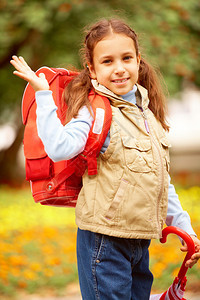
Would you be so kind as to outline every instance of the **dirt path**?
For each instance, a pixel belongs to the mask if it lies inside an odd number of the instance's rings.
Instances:
[[[71,284],[70,286],[69,284],[65,292],[64,291],[62,296],[57,296],[52,292],[51,294],[51,291],[45,292],[40,293],[42,294],[31,294],[19,293],[15,299],[16,300],[82,300],[81,294],[80,293],[79,286],[76,284]],[[184,295],[184,297],[188,300],[200,300],[200,293],[196,293],[186,292]],[[0,299],[5,300],[1,297],[0,295]]]
[[[82,299],[80,293],[73,293],[65,296],[60,297],[56,296],[48,296],[28,295],[27,296],[22,298],[18,298],[18,299],[22,300],[80,300]],[[197,294],[185,293],[184,296],[187,300],[200,300],[200,294]]]
[[[75,283],[72,283],[67,286],[66,290],[62,291],[62,295],[58,295],[54,292],[56,291],[51,291],[50,289],[41,291],[37,294],[28,294],[27,292],[23,291],[18,292],[13,298],[7,297],[4,298],[4,297],[0,295],[0,300],[82,300],[81,293],[80,295],[79,285]]]

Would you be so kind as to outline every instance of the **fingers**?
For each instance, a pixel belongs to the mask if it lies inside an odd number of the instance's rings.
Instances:
[[[12,73],[15,75],[29,82],[33,80],[35,76],[35,74],[31,69],[26,62],[23,57],[20,56],[18,57],[14,55],[13,54],[12,59],[10,62],[14,67],[16,70]]]
[[[30,80],[28,76],[27,75],[23,73],[18,71],[14,71],[13,74],[27,81],[29,81]]]
[[[188,260],[187,261],[185,265],[186,267],[190,267],[190,268],[197,263],[200,258],[200,253],[198,244],[195,248],[195,250],[196,252],[192,255],[190,259]]]
[[[200,252],[198,252],[194,253],[191,257],[191,259],[196,261],[197,262],[200,258]]]
[[[12,60],[10,60],[10,62],[14,67],[16,70],[19,70],[20,68],[18,61],[18,58],[15,58],[14,55]]]
[[[15,68],[16,70],[20,72],[24,72],[31,71],[31,69],[26,62],[23,57],[19,56],[21,57],[18,57],[14,55],[13,57],[12,55],[12,60],[10,62]]]
[[[200,253],[197,253],[193,254],[189,260],[188,259],[185,265],[186,267],[190,267],[190,268],[197,263],[200,257]]]
[[[181,251],[186,252],[188,249],[187,245],[184,240],[183,242],[182,240],[182,246],[180,248]]]
[[[26,62],[23,57],[20,56],[18,57],[14,55],[13,57],[12,55],[12,59],[10,62],[14,67],[17,70],[14,70],[13,74],[27,81],[32,86],[35,91],[45,90],[49,90],[49,84],[45,77],[45,74],[41,73],[40,73],[38,77],[37,74],[33,71],[31,69]]]
[[[13,54],[12,59],[16,64],[23,66],[22,65],[29,67],[28,65],[22,56],[19,56],[19,57],[15,55],[14,56]]]
[[[21,65],[25,66],[30,69],[30,68],[22,56],[19,56],[19,61],[23,64]]]
[[[188,250],[187,246],[183,246],[181,248],[180,246],[180,250],[183,252],[186,252]]]
[[[185,266],[190,268],[197,263],[200,258],[200,250],[199,241],[195,236],[191,236],[193,240],[195,243],[195,252],[191,257],[188,261],[187,259]],[[181,248],[179,249],[184,252],[188,251],[188,249],[187,245],[183,240],[183,244]]]
[[[12,56],[12,60],[10,61],[13,66],[17,69],[20,69],[22,67],[22,63],[21,63],[19,58],[16,56]]]
[[[189,260],[188,260],[185,265],[187,268],[192,268],[193,266],[194,265],[195,265],[197,261]]]

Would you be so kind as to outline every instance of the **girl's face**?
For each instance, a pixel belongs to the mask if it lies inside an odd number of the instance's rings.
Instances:
[[[90,71],[91,77],[96,80],[107,88],[113,92],[118,95],[123,95],[131,91],[134,85],[138,79],[138,75],[140,59],[140,55],[136,56],[136,52],[135,47],[133,40],[129,37],[123,34],[118,34],[114,33],[107,36],[96,44],[93,51],[93,65],[88,64]]]

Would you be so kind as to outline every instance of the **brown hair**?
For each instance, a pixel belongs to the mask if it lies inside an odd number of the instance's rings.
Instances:
[[[84,44],[82,49],[83,59],[83,64],[84,68],[79,75],[74,78],[68,85],[65,90],[64,97],[66,102],[68,106],[68,114],[67,121],[69,121],[72,117],[76,117],[79,109],[85,104],[90,109],[90,104],[88,98],[89,92],[92,88],[89,70],[87,67],[87,63],[93,66],[93,52],[95,45],[107,35],[112,32],[120,34],[124,34],[132,39],[134,43],[137,57],[139,55],[139,51],[138,38],[136,33],[125,23],[119,19],[103,19],[93,25],[86,33]],[[169,130],[166,120],[166,113],[165,96],[162,89],[157,73],[151,65],[149,64],[142,58],[140,61],[138,83],[147,89],[150,102],[149,105],[150,110],[154,113],[155,117],[159,120],[165,130]]]

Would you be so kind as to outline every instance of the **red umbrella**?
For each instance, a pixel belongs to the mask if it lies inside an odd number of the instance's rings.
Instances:
[[[187,300],[183,297],[187,280],[185,275],[188,269],[189,268],[185,266],[186,261],[195,253],[195,246],[193,241],[189,234],[179,228],[173,226],[169,226],[165,228],[164,228],[162,232],[162,238],[160,239],[161,243],[165,243],[167,238],[168,233],[174,233],[183,239],[186,243],[188,248],[187,253],[181,267],[177,276],[168,290],[161,294],[157,295],[151,295],[150,300]]]

